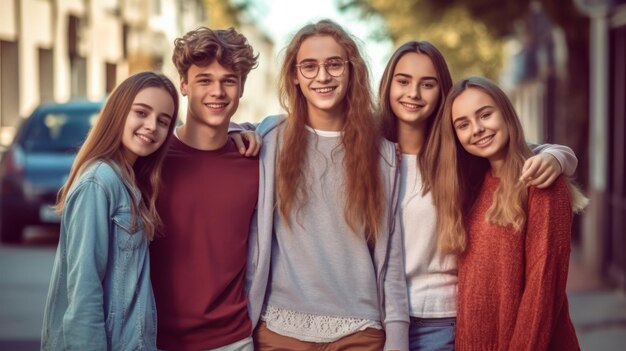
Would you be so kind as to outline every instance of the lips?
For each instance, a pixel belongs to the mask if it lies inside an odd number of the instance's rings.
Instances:
[[[221,109],[225,108],[228,104],[229,103],[205,103],[205,106],[211,109]]]
[[[329,93],[335,90],[337,88],[335,87],[325,87],[323,88],[312,88],[313,91],[317,93],[324,94]]]
[[[154,143],[155,141],[154,139],[148,136],[143,134],[135,133],[135,137],[136,136],[145,143],[150,144],[150,143]]]
[[[407,109],[412,110],[417,110],[422,108],[426,105],[420,104],[416,104],[404,102],[400,102],[401,105]]]
[[[495,135],[496,134],[492,134],[481,138],[474,142],[473,143],[474,145],[479,146],[485,146],[487,145],[494,139]]]

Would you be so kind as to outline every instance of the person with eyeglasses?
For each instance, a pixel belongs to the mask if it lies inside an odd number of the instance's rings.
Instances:
[[[309,350],[318,348],[356,350],[408,350],[408,307],[397,202],[399,189],[399,164],[394,144],[383,139],[375,119],[367,66],[353,38],[339,25],[328,19],[302,27],[288,44],[280,76],[280,97],[287,116],[268,116],[258,125],[231,126],[231,131],[255,128],[262,138],[260,185],[256,220],[251,229],[247,284],[250,318],[255,329],[253,334],[255,350]]]

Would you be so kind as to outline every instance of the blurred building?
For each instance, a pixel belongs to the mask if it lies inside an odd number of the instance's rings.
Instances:
[[[48,101],[62,102],[75,98],[95,100],[104,98],[118,83],[129,75],[142,70],[152,70],[161,71],[178,83],[178,75],[171,61],[174,39],[187,31],[203,25],[211,25],[207,20],[209,11],[204,0],[2,0],[0,4],[0,144],[8,144],[18,123],[40,103]],[[276,100],[273,85],[275,81],[272,74],[273,64],[262,64],[247,83],[255,89],[246,89],[246,96],[257,99],[244,99],[241,106],[249,116],[260,116],[275,110],[275,105],[265,103]],[[263,62],[272,57],[273,43],[252,26],[247,31],[255,36],[259,44],[252,43],[260,53]]]
[[[576,0],[578,8],[591,18],[590,43],[591,75],[590,95],[591,99],[589,141],[590,159],[589,184],[592,206],[586,215],[585,232],[587,246],[583,248],[587,265],[605,274],[626,290],[626,106],[626,0]]]
[[[583,140],[588,156],[588,167],[578,168],[587,184],[586,190],[591,201],[583,216],[576,238],[581,247],[583,263],[587,268],[626,289],[626,54],[626,0],[575,0],[578,9],[590,18],[589,52],[590,62],[589,92],[590,104],[588,119],[589,130],[580,130],[579,140]],[[569,87],[563,85],[568,57],[562,31],[550,23],[549,19],[542,11],[538,2],[533,2],[528,20],[520,24],[518,32],[505,46],[508,65],[502,77],[502,86],[506,87],[519,113],[529,140],[535,142],[567,139],[556,135],[563,132],[555,126],[558,104],[568,103],[559,92]]]

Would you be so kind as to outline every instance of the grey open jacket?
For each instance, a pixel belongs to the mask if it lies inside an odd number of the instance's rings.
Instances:
[[[394,144],[384,139],[381,144],[381,166],[381,171],[383,186],[388,202],[383,221],[383,229],[374,249],[373,261],[376,269],[380,318],[386,333],[385,350],[408,350],[409,310],[403,258],[403,247],[398,206],[398,198],[400,175]],[[279,127],[285,119],[283,115],[268,116],[257,125],[244,124],[239,127],[248,130],[255,130],[263,139],[263,146],[260,152],[260,173],[257,212],[251,223],[249,241],[249,249],[246,285],[249,305],[249,315],[254,329],[259,320],[267,289],[271,262],[274,211],[276,202],[275,195],[275,176],[276,162],[279,149]],[[235,131],[238,127],[231,127],[230,131]]]

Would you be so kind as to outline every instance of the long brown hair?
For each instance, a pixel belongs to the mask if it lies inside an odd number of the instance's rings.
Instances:
[[[456,98],[467,89],[479,89],[492,98],[508,128],[509,141],[506,147],[506,157],[498,175],[500,182],[493,196],[493,202],[486,214],[486,220],[490,223],[502,226],[510,225],[515,231],[522,231],[527,221],[527,209],[528,189],[518,181],[525,161],[533,155],[526,142],[522,126],[512,104],[504,92],[495,84],[486,78],[478,77],[470,77],[460,81],[453,86],[445,102],[442,117],[436,121],[437,128],[440,132],[441,154],[436,173],[439,184],[433,188],[433,197],[438,216],[439,245],[443,251],[453,253],[461,253],[466,248],[467,238],[464,222],[472,207],[482,184],[483,176],[492,168],[487,159],[468,154],[458,140],[452,122],[452,106]],[[568,179],[572,208],[576,212],[586,205],[586,199]]]
[[[391,84],[393,80],[394,72],[399,61],[403,56],[409,53],[414,53],[423,54],[429,57],[435,69],[437,75],[440,92],[438,99],[437,108],[433,112],[426,122],[425,136],[423,150],[418,156],[417,163],[423,178],[422,190],[423,194],[428,193],[435,182],[431,171],[436,163],[439,155],[439,145],[436,138],[431,138],[431,132],[435,119],[442,113],[446,95],[452,86],[452,79],[449,69],[443,56],[439,50],[431,43],[427,41],[409,41],[400,46],[392,55],[387,64],[380,82],[379,89],[379,99],[378,112],[382,125],[382,132],[384,137],[393,142],[398,142],[398,119],[391,108],[390,99]]]
[[[97,160],[113,163],[121,171],[120,175],[125,182],[131,186],[137,185],[141,193],[141,201],[138,207],[135,201],[131,201],[132,224],[133,228],[137,228],[137,213],[141,218],[142,229],[148,238],[152,239],[162,223],[156,209],[156,201],[161,181],[161,169],[178,114],[178,95],[175,87],[171,81],[164,75],[151,72],[140,72],[126,79],[115,89],[108,98],[96,123],[89,133],[78,153],[72,167],[67,181],[59,192],[56,207],[57,213],[62,213],[67,196],[72,186],[77,180],[87,166]],[[165,141],[159,149],[150,155],[138,158],[134,165],[130,164],[124,156],[122,137],[126,120],[136,95],[142,90],[149,87],[163,88],[172,98],[174,103],[174,112]]]
[[[281,104],[287,112],[288,117],[282,132],[284,137],[278,161],[277,181],[278,204],[281,215],[289,222],[289,214],[294,205],[301,206],[306,195],[306,188],[301,186],[304,177],[303,170],[306,154],[306,138],[307,102],[299,87],[292,81],[297,74],[295,65],[301,44],[308,38],[315,36],[326,36],[331,37],[346,50],[350,63],[348,88],[344,102],[345,108],[345,121],[342,131],[342,144],[345,151],[344,166],[346,197],[345,219],[353,231],[363,230],[368,241],[374,242],[381,231],[384,201],[380,170],[380,133],[373,114],[373,106],[368,69],[354,39],[337,24],[329,20],[322,20],[314,24],[306,25],[297,32],[286,49],[280,77],[280,92]]]

